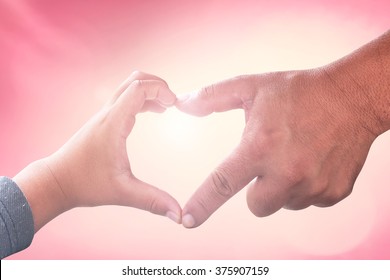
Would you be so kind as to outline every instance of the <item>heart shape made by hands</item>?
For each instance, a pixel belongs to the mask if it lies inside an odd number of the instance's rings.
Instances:
[[[208,175],[239,143],[243,128],[242,111],[232,111],[221,114],[214,114],[204,118],[199,118],[184,114],[173,107],[162,114],[145,113],[137,116],[137,121],[127,141],[128,153],[131,158],[132,170],[137,178],[159,187],[171,194],[179,201],[184,202],[192,195],[193,191],[190,186],[197,188]]]

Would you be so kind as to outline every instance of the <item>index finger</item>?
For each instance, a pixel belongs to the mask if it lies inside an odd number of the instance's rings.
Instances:
[[[221,112],[234,109],[245,109],[249,102],[250,104],[254,97],[256,88],[254,82],[254,77],[250,75],[240,76],[217,83],[203,88],[199,91],[179,96],[175,104],[178,109],[186,113],[198,116],[205,116],[215,112]]]
[[[182,222],[184,227],[191,228],[199,226],[205,221],[222,205],[248,184],[256,175],[256,173],[253,167],[239,149],[237,149],[211,173],[191,197],[183,209],[182,216]]]
[[[151,74],[139,71],[135,71],[131,73],[131,74],[119,87],[116,92],[108,103],[108,105],[113,105],[118,99],[134,81],[139,80],[156,80],[164,82],[167,86],[168,86],[164,80],[159,77],[156,76]]]

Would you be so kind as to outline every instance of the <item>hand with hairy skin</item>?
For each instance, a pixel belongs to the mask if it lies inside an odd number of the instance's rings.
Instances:
[[[200,226],[216,210],[239,191],[248,185],[247,196],[248,207],[257,216],[261,217],[269,215],[282,208],[297,210],[313,205],[321,207],[331,206],[343,199],[351,193],[354,183],[363,166],[370,148],[376,137],[390,128],[390,31],[382,36],[343,58],[326,66],[315,69],[242,76],[226,80],[204,88],[197,92],[179,97],[176,106],[180,111],[199,116],[235,109],[243,109],[245,113],[246,125],[239,145],[208,177],[192,196],[183,209],[182,220],[184,226],[190,228]]]

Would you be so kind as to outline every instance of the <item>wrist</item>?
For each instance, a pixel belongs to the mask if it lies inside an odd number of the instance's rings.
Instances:
[[[323,67],[319,68],[325,79],[335,88],[339,95],[343,97],[345,103],[354,113],[362,126],[375,135],[375,137],[390,129],[390,46],[390,34],[385,35],[374,41],[364,46],[351,54]]]
[[[61,187],[50,169],[49,165],[46,163],[46,159],[41,159],[30,164],[15,176],[13,179],[25,195],[32,211],[34,220],[34,228],[36,232],[47,223],[62,213],[72,208],[67,202],[66,198],[62,192]]]

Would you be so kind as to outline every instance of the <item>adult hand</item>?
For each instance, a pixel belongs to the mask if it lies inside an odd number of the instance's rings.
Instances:
[[[74,207],[85,206],[114,205],[130,206],[149,211],[153,213],[166,216],[179,223],[181,215],[181,208],[176,200],[167,193],[136,178],[132,173],[126,147],[126,140],[134,125],[136,114],[142,111],[149,110],[160,112],[164,111],[166,106],[171,106],[175,103],[176,97],[169,89],[166,83],[159,78],[145,73],[135,72],[122,85],[109,103],[96,115],[89,121],[57,152],[47,158],[37,161],[17,175],[14,179],[25,194],[33,211],[36,231],[51,219],[63,212]]]
[[[234,109],[244,109],[246,125],[239,145],[206,179],[189,200],[183,209],[182,224],[190,228],[199,226],[216,210],[239,191],[250,183],[247,193],[247,203],[250,210],[258,217],[270,215],[283,207],[289,209],[302,209],[311,205],[323,207],[333,205],[350,194],[354,183],[366,159],[370,146],[379,132],[377,128],[375,116],[368,106],[369,98],[355,86],[345,87],[333,78],[331,69],[323,68],[311,70],[273,73],[259,75],[240,76],[204,88],[198,92],[178,97],[176,105],[181,111],[198,116],[205,116],[214,112],[221,112]]]

